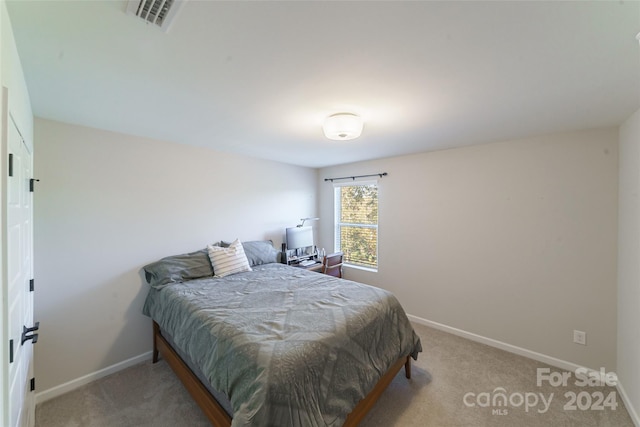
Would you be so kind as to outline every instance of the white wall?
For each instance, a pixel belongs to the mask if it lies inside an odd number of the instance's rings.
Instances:
[[[11,24],[6,6],[6,2],[2,1],[0,7],[2,9],[1,16],[1,20],[2,48],[0,52],[1,59],[0,64],[1,69],[0,73],[2,86],[9,88],[9,109],[28,147],[32,150],[33,144],[33,118],[28,90],[26,84],[22,67],[14,38]]]
[[[640,409],[640,336],[639,330],[640,320],[640,190],[640,109],[620,127],[619,178],[619,226],[618,237],[619,241],[618,262],[618,329],[617,352],[617,372],[628,398],[628,402],[634,407],[629,409],[636,421],[640,420],[637,413]]]
[[[44,391],[139,355],[151,350],[151,321],[140,313],[148,287],[140,274],[141,266],[165,256],[201,249],[211,242],[239,238],[243,240],[270,239],[279,247],[286,227],[297,223],[300,217],[316,216],[316,170],[171,143],[157,141],[40,119],[36,119],[36,176],[40,179],[35,196],[36,317],[41,323],[41,333],[35,355],[39,391]]]
[[[321,169],[318,179],[321,223],[321,246],[332,249],[332,184],[323,182],[323,178],[385,172],[390,174],[379,181],[379,271],[375,273],[346,268],[346,277],[385,288],[395,293],[409,314],[563,360],[593,368],[615,369],[616,347],[617,128],[569,133],[371,161]],[[587,331],[587,347],[572,343],[573,329]]]

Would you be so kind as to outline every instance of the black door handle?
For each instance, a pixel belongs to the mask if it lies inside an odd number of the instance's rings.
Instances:
[[[38,334],[34,333],[30,335],[26,335],[30,332],[38,331],[39,327],[39,322],[36,322],[34,326],[30,328],[23,326],[23,331],[21,341],[21,346],[22,344],[23,346],[26,341],[31,340],[33,344],[37,343],[38,338]]]

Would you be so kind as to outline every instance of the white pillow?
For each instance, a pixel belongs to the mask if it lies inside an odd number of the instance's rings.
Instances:
[[[250,267],[242,245],[240,241],[237,238],[230,246],[226,248],[208,245],[207,247],[209,256],[214,272],[214,277],[221,277],[245,271],[253,271]]]

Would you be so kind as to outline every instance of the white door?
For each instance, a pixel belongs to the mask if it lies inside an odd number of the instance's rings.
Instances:
[[[6,223],[4,253],[6,258],[5,281],[6,287],[3,291],[6,303],[5,308],[7,316],[6,335],[9,340],[9,365],[3,391],[8,392],[7,411],[5,418],[11,427],[33,426],[35,421],[34,410],[34,394],[31,390],[31,379],[33,375],[33,340],[27,340],[23,343],[23,335],[33,336],[34,332],[23,334],[25,328],[33,328],[33,294],[30,290],[30,280],[32,276],[33,229],[32,222],[32,193],[30,189],[30,180],[32,176],[32,157],[9,111],[5,109],[7,130],[7,152],[8,162],[5,179],[6,185]]]

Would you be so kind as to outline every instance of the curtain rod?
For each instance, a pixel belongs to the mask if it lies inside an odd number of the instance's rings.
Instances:
[[[388,175],[385,171],[384,173],[372,174],[367,175],[351,176],[346,177],[328,178],[323,179],[326,183],[328,181],[332,182],[335,180],[342,180],[349,179],[356,180],[354,179],[359,178],[372,177],[377,176],[381,178]]]

